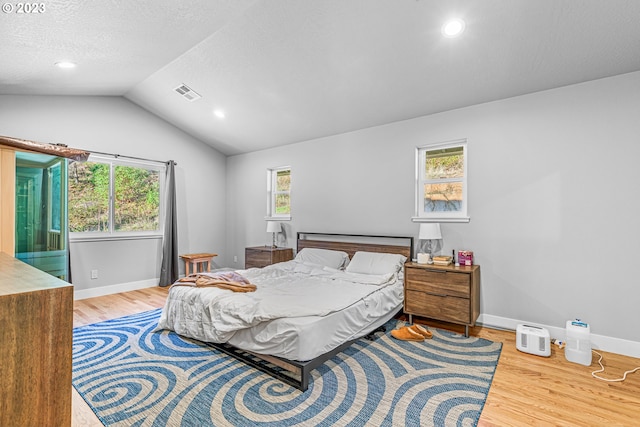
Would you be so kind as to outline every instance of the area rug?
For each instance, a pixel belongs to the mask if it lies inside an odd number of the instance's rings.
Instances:
[[[377,333],[375,340],[361,339],[313,372],[309,390],[302,392],[200,342],[184,338],[170,331],[155,331],[160,309],[74,329],[73,364],[73,385],[102,422],[108,426],[372,426],[475,425],[479,419],[497,364],[501,349],[500,343],[435,329],[433,339],[417,342],[397,341],[388,334],[391,330],[405,323],[394,319],[386,324],[387,333]]]

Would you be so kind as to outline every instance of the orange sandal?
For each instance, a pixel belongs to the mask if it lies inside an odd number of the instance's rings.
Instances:
[[[411,326],[410,325],[409,330],[410,330],[421,335],[422,336],[426,339],[430,339],[433,337],[433,333],[422,326],[417,324],[415,324]]]
[[[412,330],[408,327],[405,326],[401,328],[391,331],[391,336],[399,340],[410,341],[424,341],[424,336]]]

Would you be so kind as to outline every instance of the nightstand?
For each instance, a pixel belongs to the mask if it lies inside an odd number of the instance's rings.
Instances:
[[[468,336],[469,326],[474,326],[479,314],[480,265],[454,267],[453,265],[443,266],[410,262],[404,265],[405,274],[404,291],[404,312],[409,315],[409,323],[412,323],[412,316],[416,315],[442,321],[465,325],[465,336]]]
[[[260,246],[258,247],[249,247],[245,248],[245,269],[257,267],[259,268],[280,262],[288,261],[293,259],[293,248],[288,248],[265,246]]]

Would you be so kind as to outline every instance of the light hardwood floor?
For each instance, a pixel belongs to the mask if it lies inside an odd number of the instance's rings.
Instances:
[[[547,358],[521,353],[515,349],[515,332],[476,327],[469,330],[471,335],[502,342],[503,349],[488,397],[480,419],[479,426],[640,426],[640,371],[628,376],[625,382],[609,383],[592,378],[591,372],[599,368],[596,355],[590,367],[567,362],[562,351],[553,346],[551,357]],[[74,307],[74,327],[94,323],[163,306],[168,288],[150,288],[142,290],[76,301]],[[607,376],[611,378],[621,377],[624,371],[640,366],[640,359],[602,352]],[[73,426],[102,426],[79,395],[73,390]],[[429,325],[463,332],[463,328],[454,325],[424,322]],[[415,319],[418,323],[423,319]]]

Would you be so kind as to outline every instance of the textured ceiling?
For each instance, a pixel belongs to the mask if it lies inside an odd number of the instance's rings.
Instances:
[[[619,74],[640,70],[640,0],[465,0],[266,0],[192,1],[156,0],[83,2],[61,0],[48,2],[43,14],[0,14],[0,94],[122,95],[224,153],[231,155],[301,141]],[[453,15],[466,20],[466,31],[457,39],[443,38],[439,32],[444,21]],[[203,97],[190,103],[173,90],[183,82]],[[52,66],[63,58],[79,64],[68,73]],[[215,109],[224,109],[226,117],[220,120],[212,114]]]

